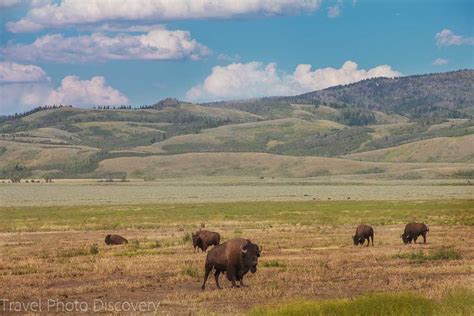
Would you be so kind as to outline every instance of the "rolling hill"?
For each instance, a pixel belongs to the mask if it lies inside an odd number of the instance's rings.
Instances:
[[[146,177],[214,176],[218,175],[249,176],[310,177],[337,175],[371,176],[389,178],[424,178],[471,177],[474,173],[474,70],[465,70],[454,72],[404,77],[394,79],[378,78],[291,97],[273,97],[248,100],[195,104],[169,99],[138,109],[127,108],[87,109],[68,107],[37,109],[22,115],[0,118],[0,178],[5,178],[21,169],[22,176],[39,177],[46,175],[64,178],[117,176]]]

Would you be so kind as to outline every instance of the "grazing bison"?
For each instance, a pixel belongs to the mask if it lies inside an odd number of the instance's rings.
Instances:
[[[105,243],[108,245],[115,245],[128,244],[128,240],[123,237],[119,235],[114,235],[116,234],[110,235],[110,234],[105,237]]]
[[[405,244],[411,243],[413,239],[415,244],[416,244],[417,238],[421,235],[423,238],[423,242],[426,243],[426,234],[429,230],[427,226],[423,223],[410,223],[405,226],[405,228],[404,232],[401,236],[402,239]]]
[[[205,230],[201,230],[195,233],[192,233],[192,240],[194,249],[199,248],[204,252],[206,251],[209,246],[214,245],[218,245],[220,242],[220,234],[216,232],[213,232]]]
[[[225,272],[227,276],[228,280],[232,282],[232,287],[240,287],[236,285],[236,281],[240,281],[240,286],[245,287],[243,280],[244,275],[249,271],[253,273],[257,271],[258,258],[262,251],[260,247],[247,239],[236,238],[216,246],[210,250],[207,254],[205,265],[205,274],[202,289],[205,289],[205,284],[212,269],[215,270],[214,274],[216,285],[219,289],[221,288],[218,281],[220,273]]]
[[[370,226],[361,224],[357,227],[356,232],[353,238],[354,245],[364,244],[365,240],[367,240],[367,247],[369,247],[370,243],[370,239],[372,242],[372,246],[374,246],[373,237],[374,239],[374,231],[372,227]]]

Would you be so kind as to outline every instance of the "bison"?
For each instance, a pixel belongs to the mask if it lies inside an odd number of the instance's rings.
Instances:
[[[119,235],[112,234],[110,234],[105,237],[105,243],[108,245],[115,245],[128,244],[128,240],[123,237]]]
[[[372,242],[372,246],[374,246],[374,241],[373,243],[374,235],[374,231],[372,227],[370,226],[361,224],[357,227],[356,232],[353,238],[354,245],[360,245],[358,244],[364,245],[366,239],[367,241],[367,247],[369,247],[370,243],[370,239]]]
[[[204,252],[206,251],[209,246],[214,245],[219,245],[220,241],[220,234],[216,232],[213,232],[205,230],[201,230],[195,233],[192,233],[192,240],[194,249],[199,248]]]
[[[410,223],[405,226],[405,228],[404,232],[401,236],[402,239],[405,244],[411,243],[413,239],[415,244],[416,244],[417,238],[421,235],[423,238],[423,243],[427,244],[426,243],[426,234],[429,230],[427,226],[423,223]]]
[[[258,245],[251,242],[250,240],[241,238],[236,238],[216,246],[210,250],[207,254],[205,265],[205,274],[202,289],[204,290],[207,279],[212,269],[214,269],[214,275],[217,288],[221,289],[218,279],[220,274],[224,272],[226,273],[228,280],[232,282],[232,287],[240,287],[235,283],[239,280],[240,286],[244,287],[243,278],[249,271],[253,273],[257,272],[258,256],[259,258],[262,250]]]

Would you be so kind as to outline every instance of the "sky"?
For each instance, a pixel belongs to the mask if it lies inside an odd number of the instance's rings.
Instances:
[[[391,77],[474,68],[474,0],[448,0],[444,1],[374,0],[119,0],[0,0],[0,115],[18,113],[40,106],[65,104],[83,107],[98,105],[149,105],[169,96],[192,102],[202,102],[282,95],[294,95],[375,77]]]

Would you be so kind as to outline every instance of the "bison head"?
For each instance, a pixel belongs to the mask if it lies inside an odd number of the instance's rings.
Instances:
[[[354,235],[353,237],[353,241],[354,245],[364,244],[362,243],[364,243],[364,239],[358,236]]]
[[[355,235],[352,237],[354,245],[358,245],[359,243],[359,238]]]
[[[410,235],[406,233],[404,233],[401,235],[402,241],[403,239],[404,244],[406,244],[410,243],[412,239]]]
[[[247,243],[247,244],[241,246],[240,248],[244,265],[248,267],[250,267],[250,272],[254,273],[257,271],[258,257],[260,257],[260,254],[262,249],[260,248],[255,244],[251,243]]]

